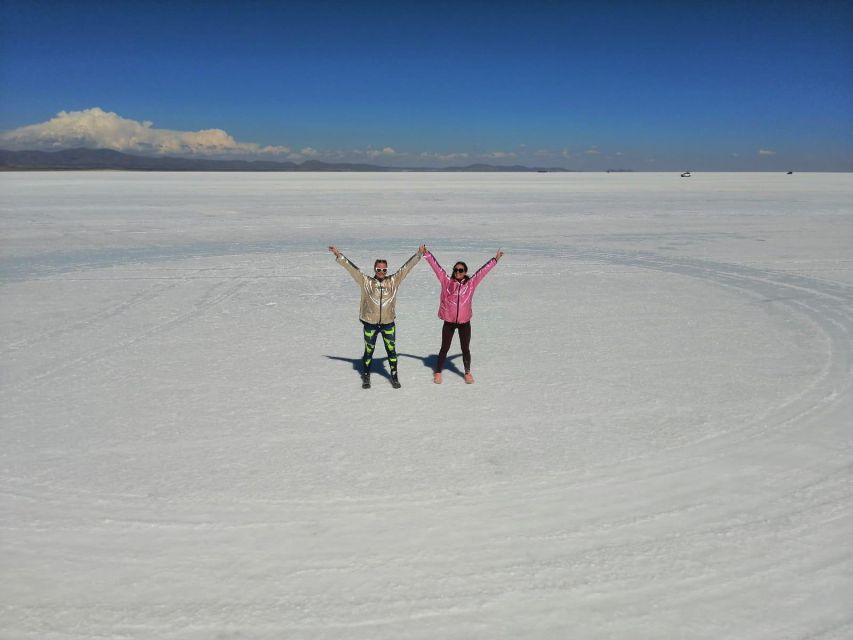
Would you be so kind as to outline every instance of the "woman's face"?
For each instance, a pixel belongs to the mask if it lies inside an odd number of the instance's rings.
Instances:
[[[460,281],[464,279],[467,273],[467,271],[464,265],[458,262],[454,267],[454,271],[453,275],[456,280]]]

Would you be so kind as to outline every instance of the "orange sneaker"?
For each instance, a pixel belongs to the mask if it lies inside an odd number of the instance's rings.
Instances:
[[[442,375],[439,371],[434,373],[433,382],[436,384],[441,384],[442,382]]]
[[[467,385],[468,384],[473,384],[474,380],[472,375],[469,371],[464,374],[464,379]]]

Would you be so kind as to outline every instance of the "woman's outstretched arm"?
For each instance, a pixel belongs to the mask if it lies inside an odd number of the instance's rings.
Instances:
[[[477,271],[470,279],[472,285],[476,287],[494,266],[496,266],[501,257],[505,254],[499,249],[496,253],[495,257],[492,258],[479,269]]]
[[[450,279],[450,277],[442,268],[435,257],[430,251],[425,249],[425,257],[427,261],[433,270],[437,278],[441,281]]]

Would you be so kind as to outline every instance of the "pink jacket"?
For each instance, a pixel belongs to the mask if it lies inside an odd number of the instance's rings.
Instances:
[[[426,253],[425,257],[441,283],[440,304],[437,317],[445,321],[455,323],[465,323],[470,321],[472,317],[472,302],[475,289],[490,270],[498,263],[494,257],[486,263],[471,277],[467,277],[460,283],[445,272],[431,253]]]

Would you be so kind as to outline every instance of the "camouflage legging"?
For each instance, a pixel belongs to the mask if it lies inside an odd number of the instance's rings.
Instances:
[[[391,373],[396,374],[397,370],[396,335],[396,330],[395,323],[383,324],[370,324],[362,322],[364,330],[364,352],[362,360],[363,368],[363,372],[369,372],[377,338],[379,333],[381,332],[389,362]]]

